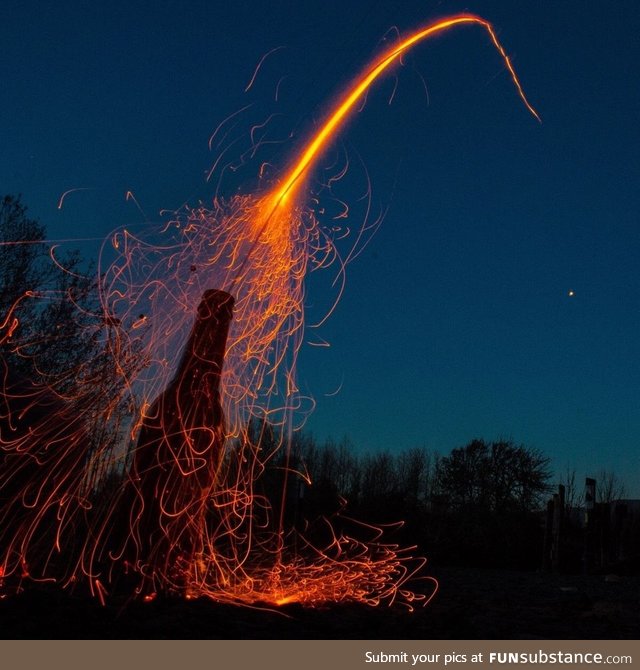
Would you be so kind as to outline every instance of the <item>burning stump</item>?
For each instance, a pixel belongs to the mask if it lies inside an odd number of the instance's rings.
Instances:
[[[127,524],[127,537],[121,551],[112,552],[113,558],[142,578],[140,588],[147,594],[159,591],[184,593],[189,580],[193,579],[196,563],[204,551],[207,539],[207,520],[211,493],[217,485],[222,462],[224,442],[224,419],[220,398],[220,382],[234,298],[222,290],[208,290],[203,295],[192,330],[174,378],[144,414],[137,444],[119,507],[128,517],[126,522],[121,514],[114,522]]]

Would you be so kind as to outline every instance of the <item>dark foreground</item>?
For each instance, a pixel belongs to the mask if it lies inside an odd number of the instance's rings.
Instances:
[[[338,604],[314,610],[289,605],[277,613],[199,601],[168,600],[149,603],[112,603],[103,608],[97,602],[48,588],[34,588],[20,595],[0,601],[0,628],[2,639],[405,639],[637,639],[640,628],[640,577],[569,576],[564,577],[535,573],[447,568],[433,571],[440,582],[440,590],[430,605],[410,613],[399,606],[374,608],[363,606]]]

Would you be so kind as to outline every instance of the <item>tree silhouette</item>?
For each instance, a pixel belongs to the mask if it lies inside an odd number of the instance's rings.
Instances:
[[[8,370],[5,384],[11,385],[28,379],[32,385],[43,385],[60,392],[69,391],[89,361],[94,361],[104,323],[97,297],[97,281],[90,269],[83,271],[81,257],[75,250],[56,257],[56,251],[47,244],[45,227],[27,214],[27,209],[16,196],[5,195],[0,202],[0,355]]]
[[[611,503],[620,500],[626,496],[626,487],[615,472],[601,469],[596,476],[596,492],[597,502],[602,503]]]
[[[550,459],[534,449],[515,444],[511,441],[498,441],[490,443],[477,439],[461,448],[454,449],[449,456],[441,458],[437,466],[436,487],[438,496],[452,508],[457,509],[471,506],[490,511],[507,510],[531,511],[538,508],[544,495],[549,491],[549,482],[551,475],[549,468]]]
[[[0,560],[6,572],[25,572],[24,563],[33,577],[41,576],[46,566],[58,562],[62,571],[68,567],[73,546],[84,541],[85,518],[96,511],[94,491],[113,463],[110,452],[116,445],[126,399],[121,392],[122,380],[114,374],[113,355],[109,350],[110,322],[103,314],[98,295],[98,280],[89,269],[85,272],[79,252],[60,254],[46,242],[45,227],[29,216],[19,197],[4,196],[0,201],[0,443]],[[133,359],[123,350],[123,366],[130,359],[140,366],[141,358]]]

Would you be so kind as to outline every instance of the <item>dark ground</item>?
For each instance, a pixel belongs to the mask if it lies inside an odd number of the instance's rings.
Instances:
[[[102,608],[97,602],[47,587],[31,588],[20,595],[0,601],[0,636],[5,639],[466,639],[638,639],[640,632],[640,576],[623,576],[615,579],[598,576],[561,576],[527,572],[448,568],[431,571],[440,580],[440,591],[429,605],[411,613],[400,607],[373,607],[354,605],[337,605],[315,610],[288,605],[278,613],[198,601],[167,600],[148,603],[111,603]]]

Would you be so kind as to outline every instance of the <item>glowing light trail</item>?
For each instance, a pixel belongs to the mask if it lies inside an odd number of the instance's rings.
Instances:
[[[159,591],[245,604],[281,605],[293,602],[315,605],[331,601],[354,600],[372,605],[400,600],[411,607],[433,597],[407,590],[406,584],[426,562],[382,539],[382,529],[340,518],[357,525],[357,532],[338,532],[323,518],[326,545],[313,544],[298,527],[286,528],[284,511],[289,479],[309,483],[303,468],[290,454],[293,418],[309,412],[313,401],[300,395],[296,382],[296,363],[305,328],[305,278],[309,271],[344,263],[336,247],[340,229],[324,230],[303,197],[304,178],[376,80],[413,46],[435,34],[462,24],[477,24],[487,30],[528,110],[539,120],[490,24],[477,16],[459,14],[418,30],[382,55],[357,79],[276,185],[265,192],[213,200],[212,207],[185,208],[160,228],[161,244],[121,229],[108,238],[116,260],[99,269],[99,308],[85,315],[69,294],[68,299],[83,321],[91,320],[86,334],[101,347],[91,361],[38,378],[26,388],[5,380],[0,401],[0,488],[7,501],[0,501],[0,569],[3,581],[19,590],[24,579],[54,580],[64,585],[84,583],[101,602],[124,580],[135,594],[150,603]],[[174,394],[177,362],[202,297],[222,294],[229,295],[228,334],[224,366],[218,361],[215,379],[207,372],[203,353]],[[0,343],[10,343],[17,357],[27,357],[30,343],[21,341],[19,308],[24,300],[56,300],[55,290],[39,293],[35,287],[19,297],[0,319]],[[261,490],[268,468],[284,472],[281,496]],[[263,141],[253,136],[264,124],[256,124],[248,131],[254,150]],[[224,121],[208,140],[210,148],[221,131]],[[209,175],[215,170],[229,147],[222,150]],[[255,435],[256,419],[262,422],[259,436]],[[361,230],[376,228],[380,219]],[[130,190],[125,198],[137,202]]]
[[[420,42],[452,27],[463,24],[477,24],[485,28],[505,63],[520,97],[527,108],[539,122],[541,118],[527,99],[510,60],[498,39],[492,26],[488,21],[473,15],[460,15],[442,20],[418,31],[402,41],[381,57],[364,76],[359,79],[338,105],[325,124],[302,153],[299,159],[285,177],[275,196],[276,206],[292,195],[295,184],[334,137],[341,123],[376,79],[407,51]]]

